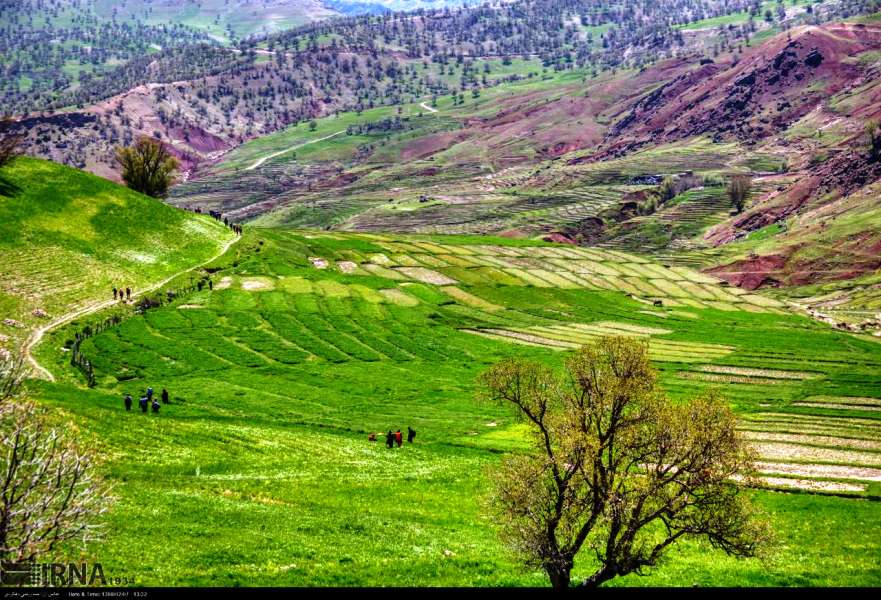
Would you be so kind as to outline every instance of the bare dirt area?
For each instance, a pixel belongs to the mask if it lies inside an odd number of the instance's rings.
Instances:
[[[835,493],[840,492],[863,492],[867,489],[867,485],[861,484],[793,478],[777,477],[763,477],[759,479],[768,487],[795,489],[817,492]]]
[[[790,475],[805,477],[820,477],[834,479],[873,481],[881,481],[881,469],[866,467],[858,467],[839,465],[813,464],[786,463],[780,462],[763,462],[756,463],[756,468],[762,473]]]
[[[763,459],[778,460],[791,460],[820,461],[830,463],[854,464],[875,467],[881,467],[881,454],[848,450],[835,449],[776,442],[759,442],[752,445]]]
[[[780,442],[798,444],[826,446],[832,448],[881,451],[881,441],[873,440],[847,438],[824,435],[765,432],[745,431],[744,436],[749,439],[761,442]]]
[[[247,278],[241,280],[241,289],[248,291],[265,291],[274,289],[274,285],[272,281],[265,278]]]

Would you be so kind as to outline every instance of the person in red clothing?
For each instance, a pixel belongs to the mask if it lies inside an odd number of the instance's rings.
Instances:
[[[398,447],[401,447],[403,442],[403,438],[402,433],[400,429],[398,429],[395,434],[395,441]]]

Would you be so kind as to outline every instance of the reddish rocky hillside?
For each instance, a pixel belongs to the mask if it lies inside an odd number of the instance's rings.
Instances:
[[[813,109],[824,100],[865,77],[868,66],[848,59],[868,51],[881,49],[881,27],[849,24],[835,25],[801,27],[776,37],[762,45],[745,51],[739,60],[703,64],[659,87],[636,103],[609,131],[601,152],[588,158],[595,160],[626,153],[645,146],[675,141],[711,132],[721,138],[735,138],[742,142],[753,143],[778,133]]]

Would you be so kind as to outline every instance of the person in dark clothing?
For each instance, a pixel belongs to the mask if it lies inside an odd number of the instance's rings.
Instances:
[[[395,441],[399,449],[402,445],[403,441],[403,437],[402,433],[400,429],[398,429],[395,434]]]
[[[129,299],[131,298],[131,290],[130,288],[126,288],[126,298]]]
[[[132,407],[133,400],[130,394],[126,394],[124,398],[124,402],[126,411],[130,411]]]
[[[148,387],[146,391],[146,396],[148,400],[152,400],[153,396],[153,389],[152,387]]]
[[[386,444],[387,448],[393,448],[395,439],[395,435],[394,434],[390,429],[386,437]]]
[[[139,405],[143,413],[147,413],[148,407],[148,399],[145,397],[141,397],[139,401]]]
[[[152,402],[152,412],[154,413],[158,413],[160,409],[160,404],[158,400],[154,399]]]
[[[117,298],[117,288],[115,287],[112,288],[113,293],[113,297],[115,301]]]
[[[209,290],[213,290],[213,284],[212,280],[209,280],[208,282]]]
[[[162,403],[164,404],[168,404],[169,402],[169,394],[167,390],[168,389],[163,388],[161,395]]]
[[[416,436],[416,431],[410,427],[408,425],[408,435],[407,439],[408,443],[413,443],[414,440]]]

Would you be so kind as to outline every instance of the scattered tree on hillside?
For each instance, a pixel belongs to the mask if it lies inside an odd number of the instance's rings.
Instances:
[[[116,160],[122,171],[121,175],[127,186],[134,190],[150,196],[160,198],[165,196],[173,179],[173,175],[178,166],[178,160],[170,155],[164,146],[159,142],[145,136],[139,139],[133,147],[121,147],[116,150]]]
[[[736,429],[736,418],[724,400],[712,393],[683,404],[672,404],[658,388],[656,373],[649,364],[647,343],[629,338],[611,337],[582,348],[568,359],[564,376],[543,365],[515,358],[498,363],[480,377],[488,398],[514,407],[530,429],[530,452],[508,457],[493,475],[495,487],[492,503],[505,542],[527,566],[544,569],[555,589],[568,588],[574,562],[583,548],[592,550],[584,561],[596,559],[594,572],[579,585],[593,588],[610,579],[654,567],[670,546],[682,538],[699,537],[732,556],[754,556],[770,539],[768,526],[742,492],[752,473],[752,455]]]
[[[881,122],[873,119],[866,124],[865,129],[871,157],[873,160],[877,160],[881,159]]]
[[[50,559],[64,542],[77,540],[85,542],[95,538],[101,529],[96,520],[107,510],[110,499],[106,488],[96,475],[94,458],[91,452],[71,439],[60,426],[53,425],[48,414],[37,407],[33,400],[29,399],[22,385],[25,373],[19,360],[8,357],[0,361],[0,491],[0,561],[29,561],[41,558]]]
[[[743,211],[750,193],[752,185],[751,178],[745,175],[736,175],[730,180],[727,190],[728,197],[738,214]]]
[[[8,118],[0,119],[0,168],[12,161],[19,152],[19,146],[23,136],[11,132],[13,120]]]
[[[668,176],[663,179],[663,180],[658,189],[658,192],[661,203],[665,203],[675,197],[677,195],[675,181],[672,177]]]

